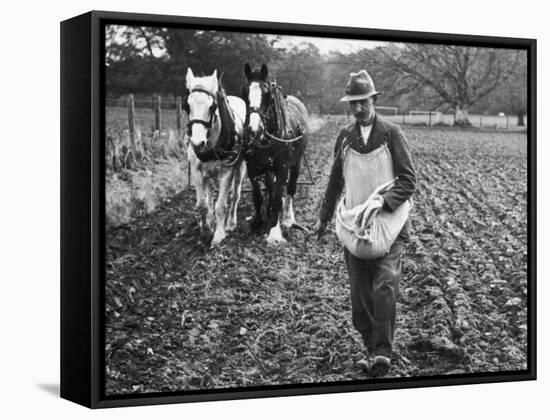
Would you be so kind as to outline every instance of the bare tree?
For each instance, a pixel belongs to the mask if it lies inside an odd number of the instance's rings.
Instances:
[[[500,86],[495,95],[495,102],[500,103],[506,113],[517,115],[517,126],[524,126],[524,116],[527,111],[527,54],[524,50],[520,52],[518,52],[519,59],[517,64],[514,68],[509,78]]]
[[[456,125],[469,125],[468,114],[469,108],[494,90],[509,77],[518,59],[515,53],[510,60],[510,51],[505,50],[462,46],[422,44],[396,44],[380,50],[385,56],[384,64],[397,73],[396,86],[392,96],[396,96],[417,92],[432,109],[445,105],[454,109]]]

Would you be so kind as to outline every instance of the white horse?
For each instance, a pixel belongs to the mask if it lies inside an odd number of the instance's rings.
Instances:
[[[246,106],[243,100],[234,96],[226,96],[220,85],[216,70],[212,75],[204,77],[195,77],[192,70],[188,68],[186,79],[186,85],[189,92],[185,108],[188,115],[188,128],[187,132],[188,144],[187,150],[192,172],[192,178],[196,193],[196,207],[199,211],[201,231],[213,232],[212,247],[219,245],[229,232],[237,227],[237,209],[246,168],[241,152],[243,140],[243,128],[246,115]],[[215,182],[218,182],[219,192],[214,207]]]

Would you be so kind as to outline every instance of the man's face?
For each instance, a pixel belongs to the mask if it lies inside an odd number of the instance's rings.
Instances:
[[[370,97],[362,100],[350,101],[350,109],[351,111],[359,122],[364,125],[368,125],[373,123],[375,114],[374,101],[375,103],[374,97]]]

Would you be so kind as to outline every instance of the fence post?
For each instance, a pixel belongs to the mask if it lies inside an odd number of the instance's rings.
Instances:
[[[129,135],[130,145],[134,158],[138,157],[137,156],[137,151],[135,139],[135,116],[134,95],[129,93],[127,102],[128,112],[128,123]]]
[[[182,100],[181,96],[177,96],[176,101],[176,126],[178,138],[181,137],[181,133],[182,113]]]
[[[483,127],[482,122],[482,118],[480,115],[480,128],[482,128]]]
[[[506,118],[506,128],[508,131],[509,127],[509,116],[507,113]]]
[[[405,113],[403,113],[403,119],[402,124],[405,125]]]
[[[155,104],[155,130],[158,130],[160,134],[161,126],[161,96],[158,96],[156,101]]]

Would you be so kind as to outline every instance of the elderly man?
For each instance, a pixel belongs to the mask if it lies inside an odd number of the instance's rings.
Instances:
[[[345,96],[340,100],[348,103],[356,121],[341,130],[336,140],[333,163],[328,184],[315,228],[318,238],[322,235],[333,215],[337,201],[345,187],[345,206],[357,206],[370,197],[376,204],[377,211],[393,212],[412,196],[416,187],[415,171],[405,137],[400,127],[377,116],[374,107],[378,94],[371,78],[365,69],[355,73],[351,73]],[[350,280],[353,324],[362,336],[368,356],[373,356],[372,365],[368,357],[359,363],[374,376],[385,376],[390,369],[396,313],[396,303],[401,272],[401,256],[405,243],[409,238],[409,224],[408,220],[385,256],[371,260],[358,258],[344,247],[344,256]],[[381,171],[379,159],[372,159],[384,146],[388,157],[385,170],[390,170],[397,179],[393,187],[379,195],[371,195],[376,188],[377,171]]]

